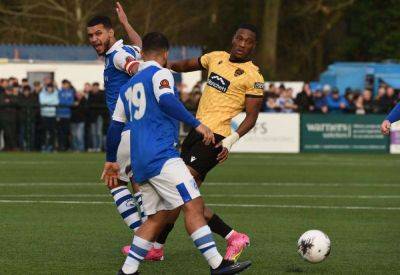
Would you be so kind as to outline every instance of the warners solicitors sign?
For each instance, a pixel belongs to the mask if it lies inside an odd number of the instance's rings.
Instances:
[[[389,139],[380,133],[380,125],[385,116],[375,115],[302,115],[301,120],[301,150],[305,152],[357,152],[365,151],[376,152],[388,152],[389,148]]]

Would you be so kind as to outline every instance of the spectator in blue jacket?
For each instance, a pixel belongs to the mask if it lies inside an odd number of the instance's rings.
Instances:
[[[323,92],[319,89],[318,89],[314,92],[313,96],[314,104],[315,107],[313,112],[326,114],[328,111],[327,100]]]
[[[336,89],[334,89],[327,97],[327,105],[330,113],[343,113],[348,107],[348,103],[346,99],[344,97],[340,95],[338,90]]]
[[[64,79],[62,82],[62,86],[60,91],[58,92],[59,106],[57,109],[57,126],[58,142],[58,146],[60,151],[65,151],[69,149],[70,139],[71,110],[71,106],[72,106],[74,102],[75,92],[71,84],[68,80]]]
[[[58,91],[53,85],[52,83],[48,83],[44,89],[40,92],[39,97],[39,102],[41,106],[40,112],[41,116],[42,126],[42,147],[41,145],[42,152],[49,152],[53,151],[54,147],[55,136],[56,124],[56,106],[59,104]]]

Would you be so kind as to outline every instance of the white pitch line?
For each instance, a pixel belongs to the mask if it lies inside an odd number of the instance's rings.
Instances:
[[[363,199],[400,199],[400,195],[318,195],[306,194],[308,195],[300,194],[208,194],[206,193],[202,196],[212,198],[324,198]],[[14,195],[10,194],[5,195],[0,195],[0,198],[81,198],[104,197],[112,197],[108,194],[16,194]]]
[[[355,187],[400,187],[400,184],[375,183],[324,183],[290,182],[204,182],[202,186],[291,186],[295,187],[298,186],[300,187],[305,186],[328,187],[350,187],[348,186]]]
[[[355,210],[391,210],[400,211],[400,207],[383,207],[361,206],[330,206],[298,205],[271,205],[261,204],[263,205],[257,204],[207,204],[207,206],[224,207],[229,207],[250,208],[287,208],[308,209],[334,209]]]
[[[204,194],[205,197],[209,197],[222,198],[226,197],[241,198],[329,198],[362,199],[400,199],[400,195],[319,195],[287,194],[208,194]]]
[[[400,188],[400,184],[382,183],[333,183],[335,182],[327,183],[321,183],[299,182],[205,182],[202,186],[227,186],[225,187],[234,186],[254,186],[258,187],[263,186],[270,186],[307,187],[313,186],[318,187],[389,187]],[[101,186],[105,183],[97,182],[99,183],[93,182],[40,182],[36,183],[28,182],[19,182],[13,183],[7,182],[9,183],[0,183],[0,187],[20,187],[27,186],[31,187],[40,186],[94,186]]]
[[[361,206],[334,206],[300,205],[280,205],[258,204],[207,204],[208,206],[223,207],[228,207],[251,208],[283,208],[306,209],[332,209],[355,210],[379,210],[400,211],[400,207],[383,207]],[[43,200],[39,201],[33,200],[0,200],[0,203],[9,204],[107,204],[111,206],[112,202],[98,201],[55,201]]]
[[[0,200],[0,203],[16,203],[21,204],[19,203],[32,204],[36,204],[34,203],[41,204],[112,204],[112,202],[100,201],[62,201],[42,200],[39,201],[35,200]]]
[[[105,184],[99,182],[98,183],[94,182],[40,182],[36,183],[30,182],[18,182],[14,183],[0,183],[0,187],[20,187],[27,186],[31,187],[40,186],[100,186]]]

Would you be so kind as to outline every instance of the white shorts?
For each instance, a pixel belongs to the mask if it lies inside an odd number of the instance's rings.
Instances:
[[[119,177],[119,179],[125,182],[130,182],[130,178],[132,177],[131,160],[130,155],[130,130],[127,130],[122,132],[121,136],[121,140],[117,151],[117,162],[120,168]]]
[[[164,165],[159,175],[152,178],[146,183],[140,186],[140,189],[142,194],[143,208],[146,215],[152,215],[161,210],[172,210],[200,196],[201,196],[197,185],[190,172],[181,158],[174,158],[167,161]]]

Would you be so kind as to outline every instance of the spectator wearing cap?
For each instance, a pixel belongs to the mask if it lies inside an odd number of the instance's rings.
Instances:
[[[71,107],[74,103],[75,92],[71,84],[68,80],[64,79],[62,82],[62,86],[59,92],[58,91],[59,106],[56,113],[57,115],[57,131],[58,149],[61,151],[65,151],[69,149],[70,131],[71,133],[70,125],[71,121]]]
[[[39,102],[41,106],[40,111],[42,126],[42,136],[41,140],[42,144],[41,148],[43,152],[49,152],[53,151],[54,147],[56,126],[56,107],[59,103],[58,92],[55,88],[51,82],[48,82],[44,89],[40,92],[39,97]]]
[[[352,114],[356,113],[357,107],[355,104],[356,94],[357,93],[353,92],[351,88],[347,88],[345,92],[344,98],[345,98],[348,104],[347,107],[345,111],[346,113],[350,113]]]
[[[90,129],[90,136],[91,138],[89,152],[100,152],[103,147],[103,135],[104,117],[106,116],[105,101],[105,95],[103,90],[100,90],[99,83],[96,82],[92,84],[92,89],[89,93],[88,102],[87,101],[88,106]]]
[[[305,113],[314,111],[314,102],[312,92],[309,84],[305,83],[301,92],[297,94],[294,102],[297,106],[297,111],[301,113]]]
[[[322,113],[324,114],[328,113],[328,109],[327,100],[325,94],[319,89],[317,89],[314,93],[313,97],[314,103],[314,112],[318,113]]]
[[[34,149],[35,141],[36,108],[37,106],[37,102],[34,94],[33,94],[29,85],[25,85],[27,86],[23,86],[21,94],[20,93],[18,101],[19,105],[19,140],[20,148],[25,151],[29,151]]]
[[[87,112],[87,101],[83,92],[75,92],[75,101],[72,108],[71,124],[72,144],[72,150],[79,152],[83,152],[85,149],[85,124]]]
[[[7,86],[3,94],[0,94],[0,131],[3,131],[4,134],[5,148],[3,149],[12,151],[17,149],[17,106],[18,102],[17,98],[13,93],[14,86]]]
[[[348,106],[348,102],[347,101],[344,97],[340,95],[338,90],[337,89],[333,89],[331,93],[328,95],[327,100],[327,105],[330,113],[341,113],[345,112]]]

